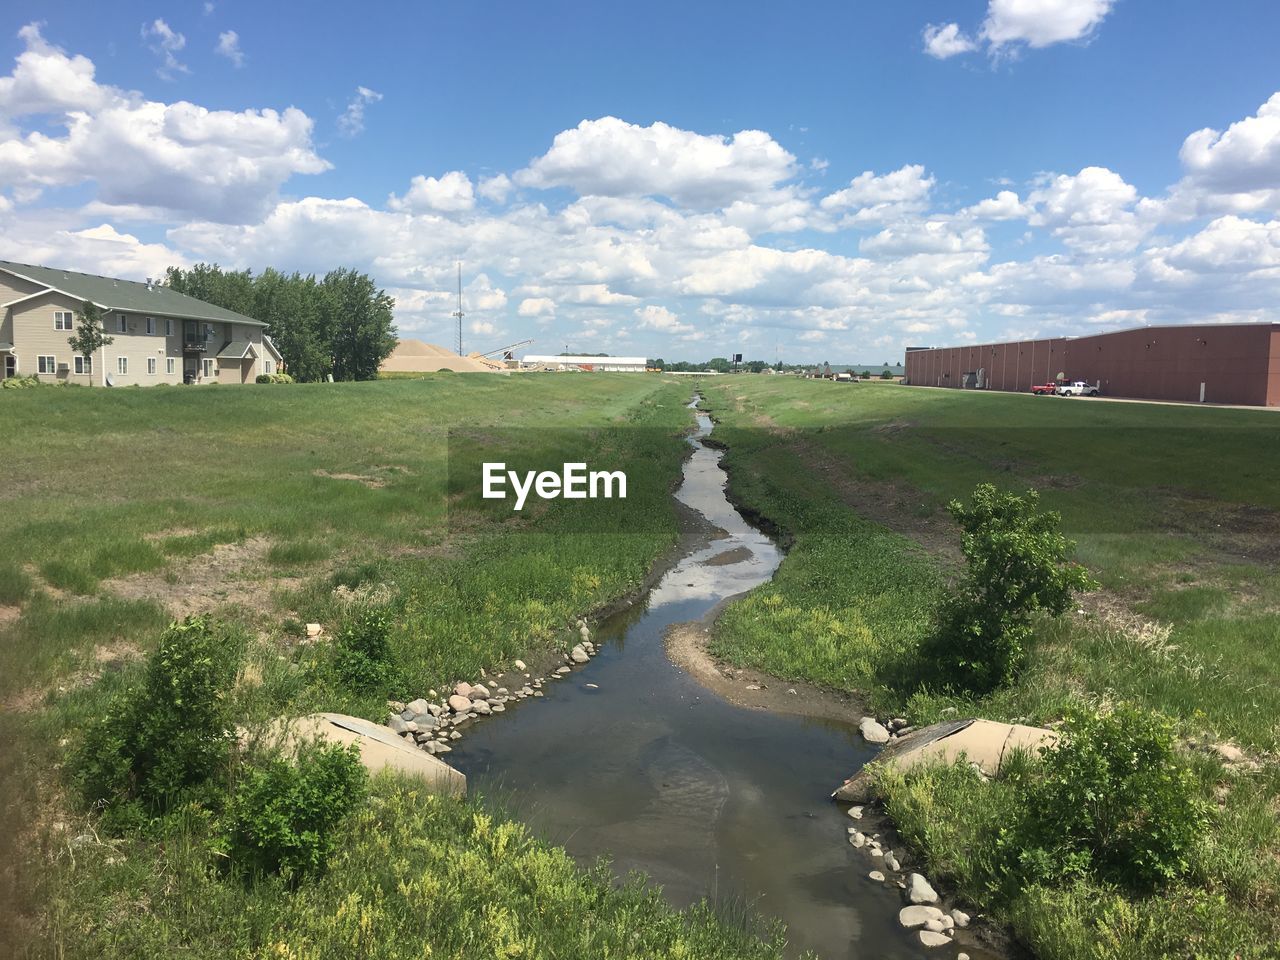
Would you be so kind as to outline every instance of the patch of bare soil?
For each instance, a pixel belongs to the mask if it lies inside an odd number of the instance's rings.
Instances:
[[[224,605],[236,605],[253,612],[270,610],[273,590],[300,586],[302,578],[279,577],[261,566],[270,543],[266,537],[256,537],[237,543],[216,545],[211,552],[191,558],[169,570],[134,574],[102,581],[103,589],[121,598],[135,600],[150,600],[160,603],[174,618],[203,614]]]
[[[0,630],[19,619],[21,615],[21,607],[16,605],[0,605]]]
[[[715,566],[730,565],[750,559],[753,555],[747,547],[737,547],[718,554],[701,562],[705,566]]]
[[[727,665],[714,658],[706,648],[711,627],[702,621],[672,625],[666,633],[665,644],[670,659],[703,686],[735,705],[781,713],[835,720],[855,724],[866,714],[865,706],[852,696],[803,682],[784,681],[765,673]]]
[[[375,489],[386,486],[387,480],[375,476],[346,473],[336,473],[321,469],[317,469],[312,472],[313,476],[337,480],[358,482],[367,487]]]

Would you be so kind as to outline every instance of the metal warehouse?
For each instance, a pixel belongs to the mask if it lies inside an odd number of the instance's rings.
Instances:
[[[1061,379],[1096,384],[1104,395],[1143,399],[1265,406],[1280,406],[1280,323],[1153,326],[1081,337],[1067,337],[943,348],[909,348],[905,357],[906,384],[1024,392],[1039,384]]]

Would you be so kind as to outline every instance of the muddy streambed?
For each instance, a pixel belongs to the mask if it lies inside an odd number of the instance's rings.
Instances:
[[[698,684],[668,659],[663,636],[669,625],[705,618],[720,601],[770,579],[783,557],[775,543],[744,520],[726,499],[719,452],[700,442],[712,429],[710,418],[697,413],[698,429],[677,498],[708,521],[681,558],[642,600],[596,626],[597,657],[562,680],[544,685],[545,697],[508,704],[507,714],[471,728],[449,758],[476,791],[500,797],[539,832],[585,862],[606,855],[619,875],[642,869],[680,907],[706,896],[729,904],[744,903],[787,924],[791,956],[809,949],[825,959],[920,957],[926,951],[897,925],[900,891],[868,879],[872,859],[844,841],[849,820],[843,808],[826,800],[830,791],[874,753],[846,723],[765,712],[733,705]],[[932,951],[935,956],[955,956],[953,947]]]

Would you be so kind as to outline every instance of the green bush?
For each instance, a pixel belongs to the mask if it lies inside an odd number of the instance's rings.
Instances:
[[[7,389],[24,389],[37,387],[41,385],[39,378],[35,374],[23,376],[10,376],[0,381],[0,388]]]
[[[893,374],[890,370],[886,369],[881,372],[880,379],[885,380],[891,380],[895,378]]]
[[[296,880],[321,872],[337,845],[338,826],[366,795],[368,778],[354,745],[345,748],[337,744],[303,743],[293,761],[275,755],[247,770],[238,784],[229,807],[227,845],[233,862],[240,869],[250,874],[283,873]]]
[[[295,382],[294,378],[290,375],[286,373],[275,373],[271,374],[259,374],[254,381],[259,384],[290,384]]]
[[[935,631],[921,647],[943,685],[984,693],[1011,682],[1024,663],[1033,618],[1040,610],[1057,617],[1067,609],[1075,591],[1093,588],[1093,584],[1082,567],[1066,560],[1075,545],[1061,534],[1057,512],[1039,512],[1039,494],[1033,490],[1020,497],[985,483],[976,487],[969,506],[953,500],[948,508],[962,530],[962,548],[968,567],[958,586],[940,603]]]
[[[143,681],[116,699],[99,722],[90,728],[72,762],[73,778],[85,801],[102,807],[138,805],[145,811],[161,812],[182,795],[202,795],[225,767],[234,735],[225,697],[234,682],[241,648],[240,638],[198,616],[169,626],[155,652],[148,659]]]
[[[334,663],[340,681],[348,688],[359,691],[370,691],[380,689],[389,683],[394,674],[389,637],[392,623],[391,611],[383,605],[371,605],[358,610],[350,619],[340,634],[336,643]]]
[[[998,848],[1014,882],[1023,887],[1035,883],[1053,885],[1090,877],[1144,893],[1188,873],[1197,841],[1207,826],[1209,807],[1199,795],[1193,773],[1176,752],[1172,723],[1159,715],[1125,706],[1110,713],[1077,710],[1068,715],[1057,744],[1041,750],[1041,762],[1015,775],[1013,784],[1019,799],[1016,823],[999,837]]]

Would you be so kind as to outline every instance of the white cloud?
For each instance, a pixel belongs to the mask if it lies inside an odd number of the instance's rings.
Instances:
[[[977,50],[984,45],[993,57],[1015,52],[1023,46],[1038,49],[1055,44],[1089,39],[1114,6],[1115,0],[989,0],[987,15],[976,37],[967,36],[958,23],[930,24],[923,30],[924,52],[938,60]]]
[[[658,122],[644,128],[611,116],[582,122],[576,128],[558,133],[549,151],[514,176],[519,185],[538,188],[567,187],[584,196],[634,197],[647,196],[665,197],[680,205],[706,209],[724,206],[739,200],[765,200],[778,184],[796,174],[795,158],[766,133],[755,130],[740,131],[730,138],[693,133]]]
[[[885,228],[877,234],[859,241],[859,251],[867,256],[890,257],[903,257],[918,254],[986,253],[988,248],[983,230],[977,226],[958,230],[948,222],[935,220],[899,223]]]
[[[1028,196],[1028,204],[1035,209],[1028,219],[1031,225],[1048,227],[1070,247],[1084,253],[1096,255],[1132,251],[1149,232],[1151,225],[1136,215],[1134,206],[1138,198],[1136,189],[1113,171],[1099,167],[1086,167],[1077,174],[1051,177]]]
[[[0,79],[0,111],[11,123],[0,126],[0,179],[30,203],[46,190],[95,183],[98,210],[147,208],[217,219],[235,219],[262,214],[282,184],[295,173],[319,173],[329,165],[313,151],[311,120],[299,110],[212,111],[187,102],[161,103],[95,81],[93,64],[82,57],[72,57],[46,42],[34,24],[20,32],[26,44],[11,75]],[[49,116],[26,133],[15,122]]]
[[[353,137],[363,132],[366,107],[383,99],[383,94],[363,86],[357,86],[356,91],[342,114],[338,117],[337,124],[340,134],[346,137]]]
[[[704,338],[696,326],[681,321],[677,315],[665,307],[657,305],[647,305],[635,310],[639,328],[653,331],[665,336],[674,336],[684,340],[699,340]]]
[[[1172,245],[1150,251],[1151,258],[1176,270],[1200,274],[1213,273],[1248,274],[1258,272],[1275,281],[1280,281],[1280,220],[1263,223],[1229,215],[1214,220],[1200,231]]]
[[[402,196],[390,195],[388,205],[392,210],[417,212],[430,211],[453,213],[469,211],[476,205],[472,182],[462,171],[451,171],[438,178],[419,175],[413,177],[408,191]]]
[[[823,198],[819,204],[824,211],[844,215],[846,222],[884,221],[924,210],[935,181],[932,176],[926,176],[924,166],[916,164],[905,166],[888,174],[877,175],[872,171],[866,171],[851,180],[848,186]]]
[[[1011,44],[1024,43],[1033,48],[1042,48],[1056,43],[1080,40],[1088,37],[1107,15],[1114,4],[1114,0],[990,0],[987,17],[982,28],[982,34],[994,49]]]
[[[999,221],[1021,219],[1029,215],[1031,208],[1021,202],[1015,192],[1003,189],[993,198],[987,198],[960,211],[959,216],[973,219]]]
[[[173,80],[176,73],[189,73],[188,67],[177,59],[177,53],[184,49],[186,42],[185,36],[173,30],[164,19],[157,18],[149,24],[143,23],[141,30],[141,38],[148,42],[148,46],[162,61],[161,66],[157,68],[157,75],[166,80]]]
[[[231,61],[234,66],[238,68],[243,67],[246,57],[239,45],[239,38],[237,32],[232,30],[219,33],[219,40],[215,52]]]
[[[550,298],[542,297],[523,299],[517,309],[518,316],[533,318],[554,316],[556,311],[555,303]]]
[[[511,180],[504,173],[481,179],[476,189],[476,193],[483,198],[497,204],[505,202],[513,187]]]
[[[972,51],[978,47],[975,41],[963,33],[957,23],[931,24],[925,27],[923,33],[924,51],[937,59],[946,59],[959,54]]]

